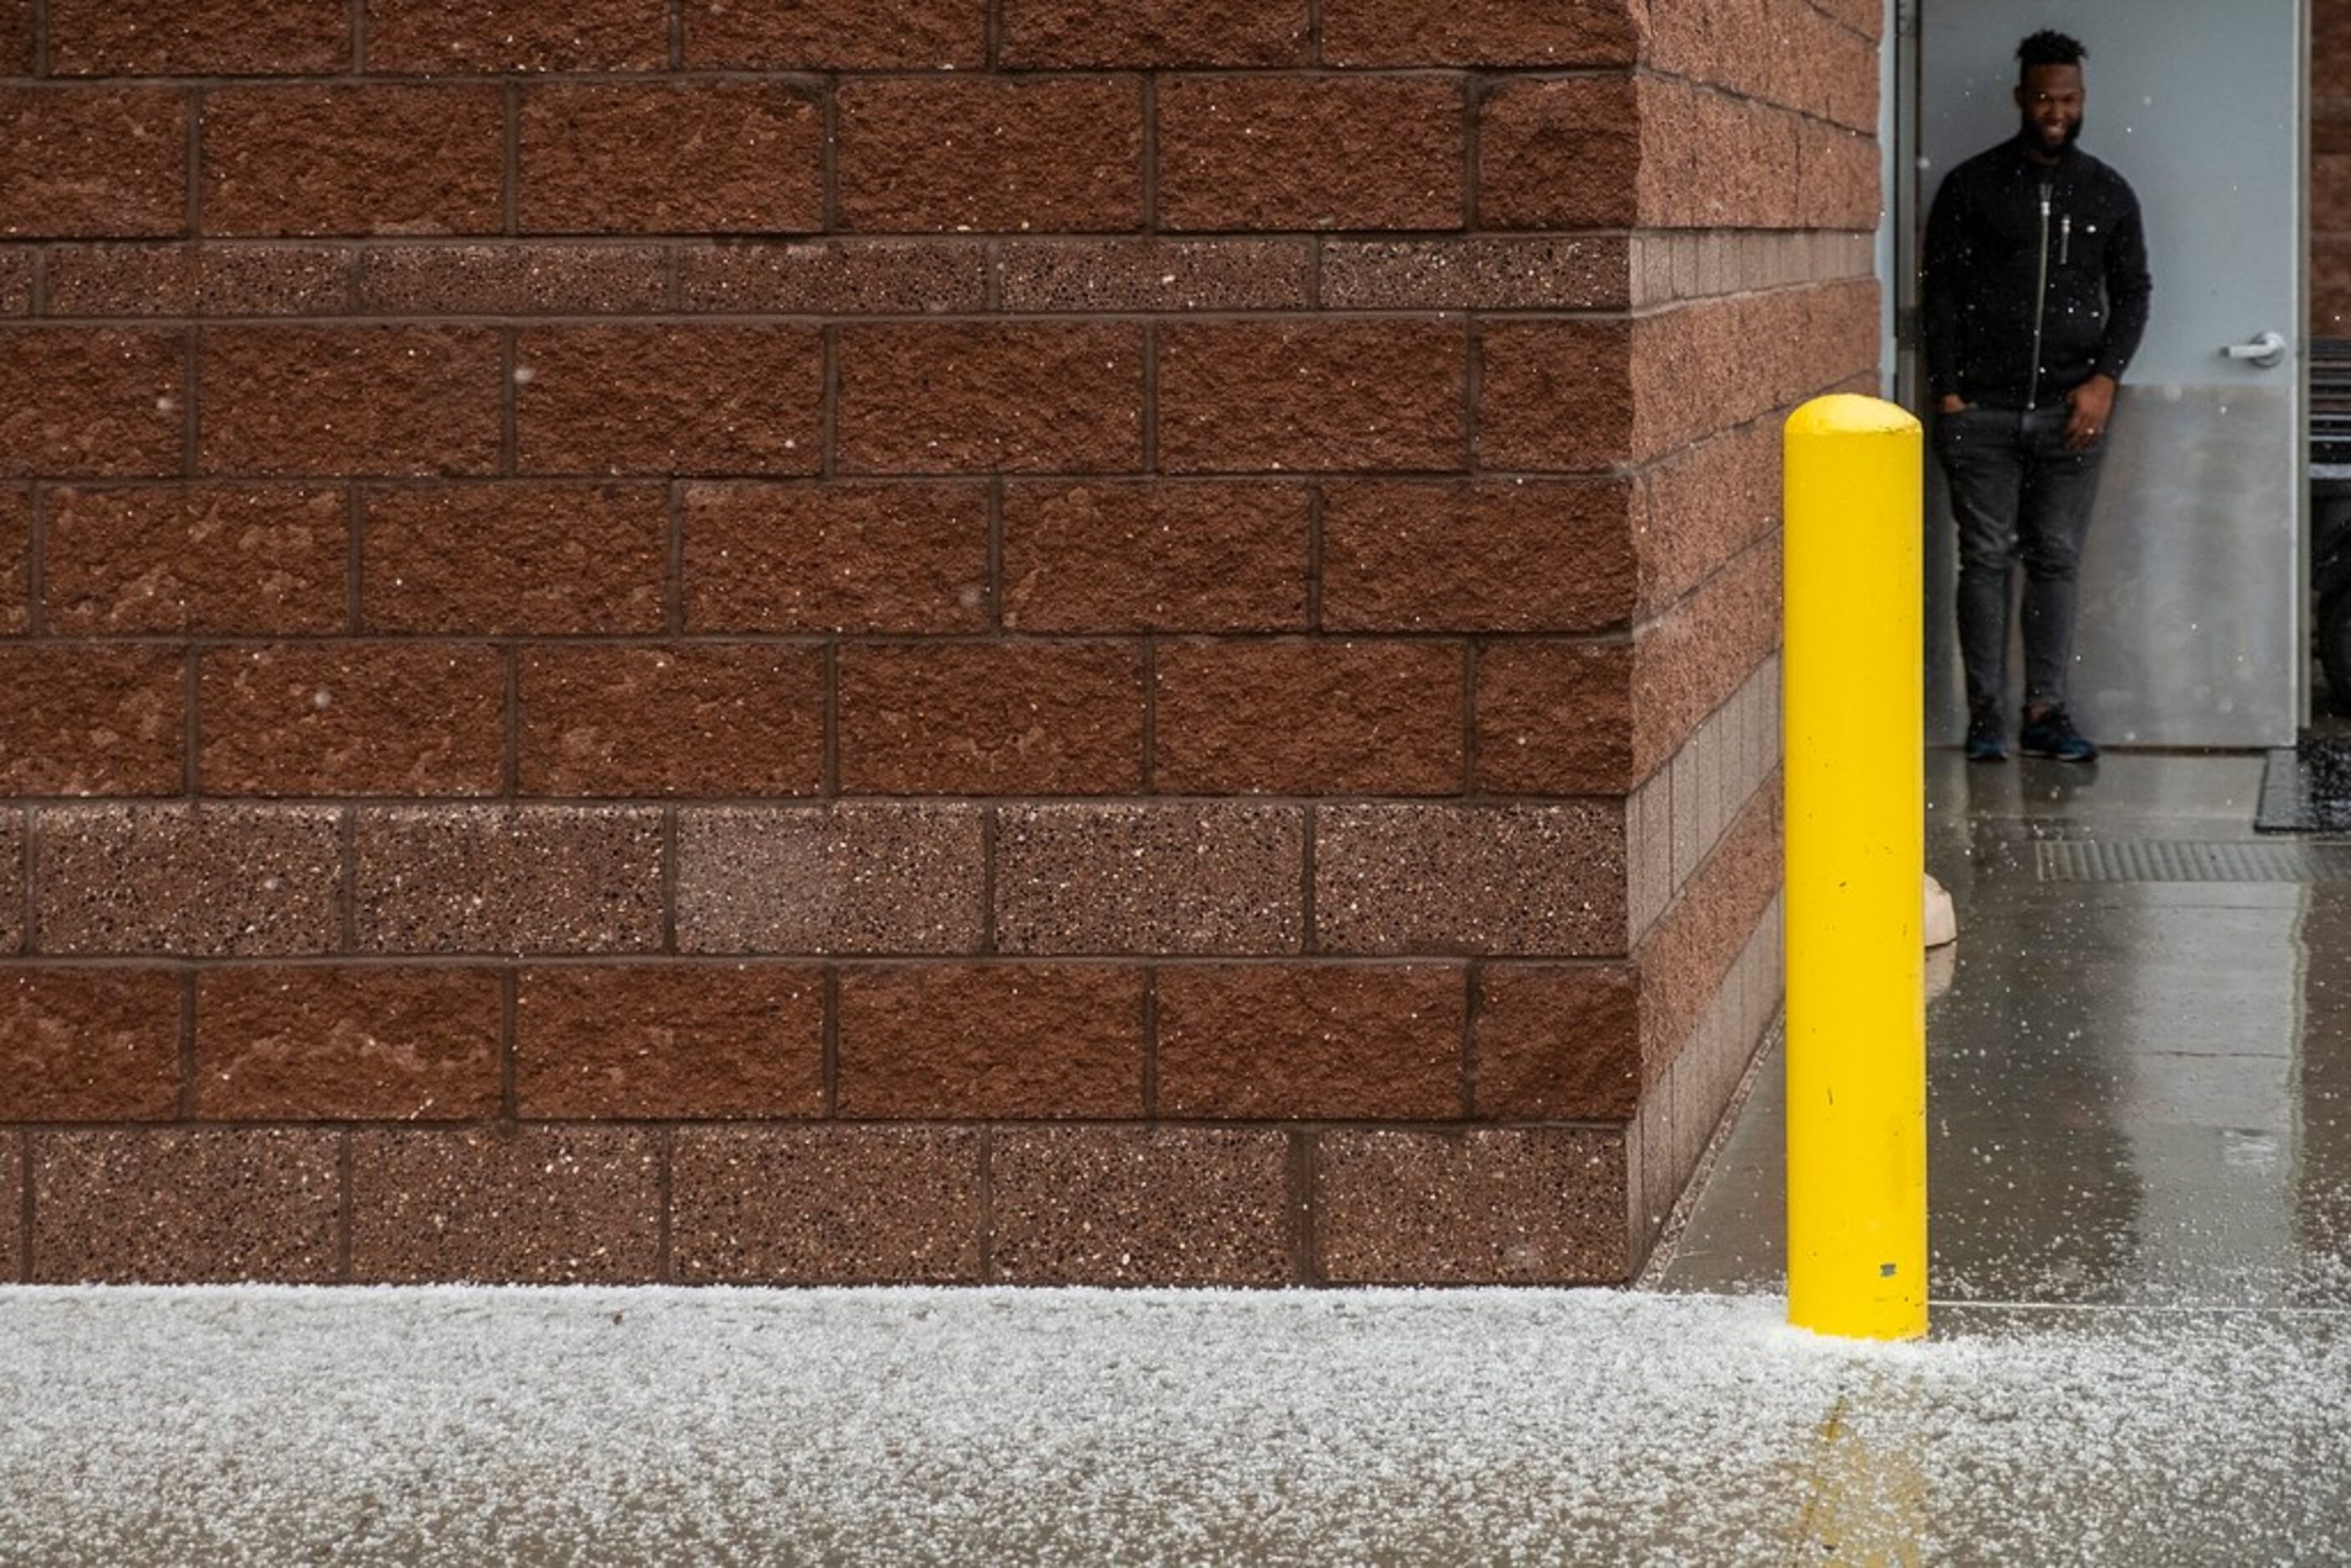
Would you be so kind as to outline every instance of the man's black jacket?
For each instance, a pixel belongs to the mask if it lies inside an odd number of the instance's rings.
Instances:
[[[1971,402],[2001,407],[2048,406],[2095,372],[2120,379],[2146,328],[2151,287],[2142,220],[2135,193],[2118,172],[2077,148],[2068,148],[2053,166],[2032,161],[2022,136],[1963,162],[1948,174],[1930,209],[1920,277],[1929,393],[1937,398],[1955,392]],[[2033,368],[2036,300],[2041,308],[2039,374]]]

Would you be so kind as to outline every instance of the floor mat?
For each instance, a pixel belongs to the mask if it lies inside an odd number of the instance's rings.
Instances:
[[[2351,832],[2351,737],[2304,737],[2296,747],[2268,750],[2262,787],[2254,824],[2258,831],[2286,832]]]

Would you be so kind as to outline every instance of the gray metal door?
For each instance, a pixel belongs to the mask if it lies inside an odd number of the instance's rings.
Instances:
[[[1919,24],[1914,235],[1945,169],[2016,131],[2014,46],[2023,35],[2053,23],[2088,46],[2084,148],[2117,168],[2135,186],[2145,212],[2155,287],[2152,321],[2119,398],[2100,495],[2085,550],[2072,706],[2086,734],[2109,744],[2237,747],[2292,744],[2304,710],[2307,674],[2301,481],[2302,225],[2304,20],[2299,0],[2073,0],[2053,11],[2042,0],[1924,0]],[[1964,724],[1951,616],[1952,538],[1937,475],[1928,493],[1928,735],[1955,739]]]

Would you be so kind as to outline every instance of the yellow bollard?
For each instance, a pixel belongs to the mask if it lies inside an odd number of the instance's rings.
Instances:
[[[1790,1322],[1824,1334],[1887,1340],[1920,1337],[1928,1331],[1923,921],[1921,429],[1899,406],[1867,397],[1834,394],[1802,404],[1785,424],[1783,727],[1785,768],[1788,1291]]]

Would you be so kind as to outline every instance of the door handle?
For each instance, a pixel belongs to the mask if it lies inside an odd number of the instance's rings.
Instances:
[[[2282,362],[2287,347],[2287,340],[2277,331],[2265,331],[2251,341],[2224,345],[2220,352],[2231,361],[2246,361],[2262,368],[2274,367]]]

